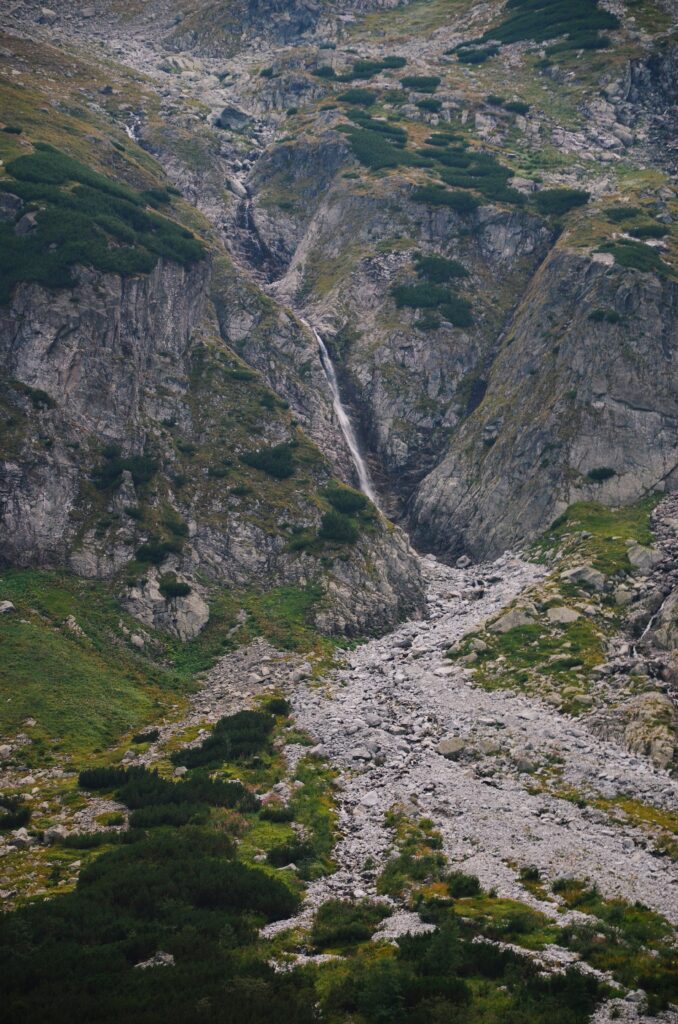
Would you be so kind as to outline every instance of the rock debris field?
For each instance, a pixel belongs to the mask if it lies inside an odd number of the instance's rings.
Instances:
[[[446,660],[445,649],[489,619],[544,575],[544,569],[507,555],[492,564],[453,569],[428,556],[421,561],[428,585],[430,617],[426,622],[408,622],[386,637],[370,642],[347,655],[346,663],[322,685],[297,685],[291,692],[296,724],[316,737],[320,752],[338,769],[339,837],[335,853],[338,871],[310,885],[302,920],[326,898],[374,896],[376,878],[392,847],[392,837],[383,820],[387,811],[398,804],[410,815],[431,817],[442,836],[450,866],[478,876],[483,887],[530,904],[552,917],[559,913],[556,902],[541,902],[517,881],[521,866],[535,865],[547,880],[570,875],[595,881],[604,896],[642,902],[678,924],[678,879],[670,859],[653,856],[644,833],[629,825],[615,825],[601,809],[576,804],[539,790],[537,767],[558,759],[560,785],[583,789],[607,798],[630,797],[658,807],[675,807],[678,787],[669,775],[614,744],[600,741],[580,721],[558,713],[539,701],[506,691],[489,693],[473,686],[469,671]],[[286,748],[293,764],[304,748]],[[281,921],[267,929],[269,934],[290,926]],[[402,930],[412,929],[408,914]]]

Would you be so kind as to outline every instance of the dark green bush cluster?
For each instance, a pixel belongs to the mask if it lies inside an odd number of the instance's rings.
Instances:
[[[118,841],[118,834],[105,831],[98,831],[96,832],[73,834],[66,836],[62,839],[60,844],[67,849],[89,850]]]
[[[260,470],[277,479],[284,479],[292,476],[295,470],[292,447],[288,444],[284,443],[274,446],[260,449],[256,451],[242,454],[240,458],[242,462],[249,466]]]
[[[616,471],[610,467],[597,467],[592,469],[587,473],[587,477],[593,482],[600,483],[612,478],[617,475]]]
[[[405,66],[407,62],[406,58],[397,56],[387,56],[381,59],[360,59],[354,63],[352,69],[339,77],[339,81],[351,81],[355,79],[369,79],[380,73],[381,71],[393,69],[399,69]]]
[[[322,904],[315,916],[311,934],[311,940],[316,950],[321,951],[329,947],[346,945],[369,940],[382,920],[391,914],[391,909],[384,904],[333,899]]]
[[[460,871],[451,871],[445,878],[450,896],[454,898],[465,898],[480,895],[481,889],[479,879],[474,875],[470,875]]]
[[[133,843],[121,843],[82,870],[76,891],[2,916],[0,923],[0,953],[3,965],[0,981],[1,1018],[19,1024],[33,1020],[48,1024],[71,1024],[75,1020],[108,1024],[181,1024],[201,1020],[222,1024],[236,1020],[248,1024],[265,1024],[274,1016],[278,1024],[313,1024],[314,988],[300,975],[277,975],[263,960],[252,956],[258,927],[268,921],[287,918],[296,912],[300,899],[287,885],[261,870],[234,861],[234,844],[225,834],[190,825],[175,832],[157,831]],[[175,966],[142,970],[133,966],[152,957],[160,949],[175,956]]]
[[[659,254],[652,248],[640,242],[629,239],[619,239],[614,241],[605,243],[600,246],[598,251],[610,253],[614,256],[615,262],[621,266],[649,273],[655,273],[661,276],[666,276],[667,269]]]
[[[238,781],[212,781],[207,775],[199,774],[176,783],[167,780],[158,775],[157,771],[151,771],[143,767],[135,766],[127,769],[111,767],[85,770],[79,774],[79,785],[83,788],[93,790],[116,790],[118,799],[131,810],[180,804],[196,806],[201,805],[233,808],[250,811],[259,807],[256,798]],[[191,750],[177,752],[188,754]],[[178,764],[179,758],[173,758]]]
[[[259,817],[264,820],[276,823],[285,823],[294,820],[294,813],[291,806],[276,802],[272,802],[262,807],[259,813]]]
[[[378,94],[372,90],[357,87],[347,90],[337,97],[340,101],[356,105],[365,106],[370,106],[374,104],[378,98]]]
[[[139,562],[155,565],[160,565],[171,554],[177,554],[181,552],[182,545],[179,540],[174,538],[165,540],[152,536],[148,541],[142,544],[136,549],[135,556]]]
[[[639,207],[625,206],[612,206],[604,210],[605,216],[614,223],[619,223],[624,221],[633,219],[642,214],[643,211]]]
[[[95,791],[102,790],[112,790],[124,785],[127,780],[128,774],[128,770],[120,767],[103,767],[99,768],[87,769],[80,772],[78,779],[78,785],[82,788]]]
[[[504,109],[517,114],[524,115],[528,113],[531,105],[523,101],[515,100],[506,102],[503,105]]]
[[[556,188],[539,191],[535,198],[535,203],[539,212],[545,215],[563,215],[574,209],[587,204],[590,198],[590,193],[585,190],[562,188]]]
[[[336,511],[348,515],[353,515],[366,509],[368,505],[368,500],[366,496],[360,492],[337,481],[334,481],[324,490],[323,495]]]
[[[142,829],[153,828],[162,826],[181,827],[191,824],[203,824],[209,819],[209,809],[207,805],[183,802],[174,804],[167,803],[161,804],[153,804],[133,811],[129,820],[130,827]]]
[[[636,238],[640,239],[649,238],[662,238],[669,233],[669,228],[661,224],[652,222],[638,225],[630,228],[629,233]]]
[[[267,854],[267,862],[274,867],[283,868],[290,864],[300,867],[304,862],[308,862],[314,855],[313,847],[308,843],[296,840],[287,843],[279,844],[271,848]]]
[[[457,57],[460,62],[474,65],[481,64],[499,53],[499,49],[498,45],[481,46],[469,44],[465,44],[456,50]]]
[[[405,147],[407,143],[408,139],[407,131],[399,125],[373,117],[367,112],[359,109],[347,112],[350,119],[361,128],[386,136],[387,140],[399,147]]]
[[[461,214],[473,212],[480,204],[479,200],[466,192],[449,190],[439,185],[432,184],[414,188],[412,192],[412,200],[436,206],[446,206]]]
[[[426,148],[419,151],[420,157],[434,161],[445,184],[459,188],[476,190],[490,200],[520,205],[525,202],[524,196],[516,190],[509,187],[507,183],[512,174],[510,170],[499,163],[493,155],[489,153],[467,149],[464,143],[458,143],[443,150]]]
[[[446,283],[455,279],[468,277],[468,271],[460,262],[454,259],[450,259],[437,255],[424,255],[420,253],[415,256],[415,263],[419,276],[424,278],[430,282],[438,284]]]
[[[336,975],[325,989],[321,1007],[324,1017],[334,1020],[360,1020],[372,1024],[425,1024],[434,1021],[468,1024],[472,1021],[493,1019],[520,1024],[585,1024],[601,995],[597,980],[572,968],[561,974],[543,975],[533,961],[510,950],[487,944],[463,941],[457,923],[447,919],[443,927],[432,933],[398,938],[396,957],[355,957],[348,962],[347,970]],[[495,986],[501,987],[503,998],[486,1016],[476,998],[481,991],[487,993]]]
[[[264,702],[263,709],[270,714],[277,716],[289,716],[292,710],[292,707],[289,701],[283,697],[277,696],[273,696]]]
[[[20,281],[32,281],[51,287],[67,287],[73,284],[72,267],[78,264],[93,267],[101,271],[126,275],[151,272],[160,256],[186,265],[203,258],[204,249],[191,233],[173,221],[146,210],[147,205],[157,206],[160,189],[141,193],[113,181],[50,146],[36,143],[35,151],[11,161],[6,165],[7,176],[0,183],[0,189],[19,195],[32,208],[37,209],[37,228],[24,236],[16,236],[12,224],[0,224],[0,302],[8,303],[13,286]]]
[[[266,712],[245,710],[219,720],[211,734],[198,746],[178,751],[172,754],[173,763],[191,768],[199,766],[215,766],[227,760],[235,760],[256,754],[266,746],[275,724],[275,716]]]
[[[115,444],[110,444],[103,451],[104,461],[95,471],[93,477],[96,486],[102,490],[119,487],[122,481],[122,475],[125,470],[130,471],[135,486],[141,486],[149,482],[157,472],[159,467],[157,460],[148,454],[134,455],[123,458],[120,446]]]
[[[417,101],[416,105],[418,108],[428,112],[436,113],[440,111],[442,107],[442,102],[432,97],[428,97]]]
[[[160,592],[167,601],[186,596],[191,593],[191,589],[190,585],[183,581],[178,580],[175,573],[166,573],[159,579],[159,588]]]
[[[11,381],[12,388],[25,396],[31,403],[35,409],[40,410],[54,408],[56,404],[50,395],[42,389],[35,388],[18,381]]]
[[[440,77],[434,76],[413,75],[411,76],[406,76],[401,79],[401,85],[405,88],[420,92],[433,93],[436,91],[441,81]]]
[[[0,798],[0,830],[13,829],[19,828],[28,824],[31,818],[31,809],[18,797],[4,796]]]
[[[160,734],[159,729],[156,728],[152,728],[136,734],[132,738],[132,742],[136,744],[151,742],[153,742],[158,739]]]
[[[619,19],[614,15],[600,8],[597,0],[507,0],[505,7],[507,16],[501,24],[490,29],[485,34],[484,39],[506,43],[528,40],[539,42],[563,36],[568,40],[557,49],[553,47],[546,52],[562,52],[566,50],[599,48],[606,45],[605,38],[598,35],[600,29],[616,29],[619,25]]]
[[[324,541],[340,543],[355,543],[359,535],[359,529],[354,519],[332,508],[323,515],[317,537]]]
[[[414,259],[420,283],[394,285],[390,290],[399,308],[406,307],[436,311],[447,321],[458,327],[466,327],[472,323],[471,306],[467,300],[459,298],[450,288],[449,282],[467,275],[465,268],[457,261],[434,255],[424,256],[420,254]]]
[[[357,121],[357,126],[342,126],[342,130],[347,135],[355,156],[363,165],[373,170],[403,165],[413,165],[420,161],[405,149],[407,138],[405,131],[399,127],[372,119],[366,114],[360,119],[354,114],[353,119]]]
[[[553,884],[553,891],[559,894],[568,908],[579,910],[594,917],[593,923],[573,923],[563,928],[556,941],[580,954],[587,962],[600,971],[610,971],[616,980],[628,988],[642,987],[647,996],[649,1013],[653,1015],[664,1010],[678,998],[678,985],[672,927],[667,920],[638,901],[632,904],[620,899],[604,900],[596,887],[583,880],[572,878],[560,878]]]

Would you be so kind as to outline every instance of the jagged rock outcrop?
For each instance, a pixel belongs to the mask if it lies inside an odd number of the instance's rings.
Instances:
[[[318,554],[295,551],[290,545],[290,527],[318,528],[321,516],[315,496],[332,474],[319,452],[309,450],[307,476],[284,498],[261,472],[251,486],[230,487],[226,481],[240,452],[296,438],[294,423],[285,403],[263,384],[289,391],[294,377],[293,350],[306,349],[318,361],[312,339],[296,319],[276,309],[231,272],[231,288],[220,293],[219,319],[225,339],[262,369],[263,378],[244,368],[222,339],[209,292],[209,266],[205,261],[187,269],[162,261],[149,276],[125,278],[80,269],[76,287],[49,292],[35,285],[20,285],[9,308],[0,315],[0,354],[6,382],[1,396],[12,416],[0,472],[3,565],[65,565],[86,577],[112,580],[133,612],[144,624],[190,639],[207,623],[210,587],[267,588],[281,584],[318,588],[318,625],[326,630],[359,633],[384,631],[405,616],[424,610],[416,559],[400,533],[380,522],[360,543],[322,561]],[[152,565],[160,559],[164,570],[191,582],[192,594],[165,599]],[[328,400],[317,417],[307,416],[319,440],[336,432]],[[144,546],[152,562],[129,590],[123,574]],[[224,436],[222,423],[238,424]],[[194,587],[199,573],[209,586]],[[318,365],[316,387],[322,389]]]
[[[161,260],[149,276],[126,278],[81,269],[75,288],[49,291],[38,285],[19,285],[9,308],[0,308],[0,364],[10,390],[22,411],[21,423],[15,423],[13,443],[4,453],[0,483],[1,560],[6,564],[34,564],[65,561],[77,527],[71,518],[84,476],[93,468],[95,443],[119,442],[128,453],[140,453],[146,440],[149,416],[163,417],[163,388],[171,388],[189,349],[192,330],[204,310],[208,272],[204,262],[188,269]]]
[[[423,482],[412,512],[418,538],[450,554],[498,552],[533,535],[575,500],[590,499],[614,505],[633,501],[654,489],[675,487],[678,463],[676,373],[678,287],[668,279],[599,263],[586,256],[556,249],[539,270],[515,315],[490,374],[485,399],[454,436],[449,453]],[[595,310],[609,311],[609,320],[591,319]]]

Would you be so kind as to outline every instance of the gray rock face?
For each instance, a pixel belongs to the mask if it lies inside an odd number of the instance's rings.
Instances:
[[[126,457],[151,452],[171,491],[176,473],[176,448],[167,435],[167,421],[209,445],[215,443],[215,419],[225,411],[217,402],[213,414],[202,411],[210,402],[209,391],[197,398],[191,373],[194,357],[203,339],[197,325],[208,320],[213,337],[220,338],[208,292],[209,268],[205,263],[186,268],[161,261],[150,275],[127,279],[80,270],[78,286],[49,294],[35,284],[18,286],[10,308],[0,310],[0,363],[7,378],[15,382],[15,402],[20,402],[27,422],[23,434],[5,451],[0,470],[0,561],[4,564],[65,564],[84,577],[112,578],[130,562],[139,544],[147,539],[125,514],[140,501],[132,476],[126,469],[106,499],[109,529],[100,533],[82,487],[102,461],[101,446],[113,442]],[[329,568],[308,555],[289,552],[284,535],[265,518],[220,511],[213,494],[202,500],[208,477],[197,475],[194,506],[183,496],[174,497],[176,515],[194,523],[181,555],[162,567],[180,572],[191,582],[198,568],[216,585],[258,586],[318,584],[323,595],[316,612],[320,628],[362,633],[383,631],[405,615],[423,611],[422,590],[415,559],[402,534],[383,525]],[[292,358],[285,364],[283,339],[299,355],[299,340],[312,345],[301,325],[286,315],[264,321],[266,306],[242,285],[222,292],[219,310],[222,329],[229,342],[247,339],[274,387],[295,373]],[[197,593],[166,603],[152,573],[143,588],[128,599],[142,622],[186,639],[195,635],[207,621],[206,595]],[[316,504],[302,508],[312,489],[322,487],[331,473],[326,465],[318,479],[301,488],[290,516],[312,526],[320,520]],[[330,451],[337,436],[328,398],[311,424],[319,440],[330,435]],[[265,340],[274,334],[281,355],[277,364],[265,355]],[[283,440],[276,425],[270,443]],[[47,447],[39,442],[46,435],[52,440]],[[339,466],[348,462],[343,448]]]
[[[454,435],[449,452],[423,482],[413,507],[417,538],[453,554],[465,549],[474,555],[496,553],[535,534],[575,500],[594,500],[616,505],[637,500],[653,488],[674,487],[678,452],[676,437],[678,380],[674,354],[678,346],[678,287],[674,282],[616,267],[611,271],[585,257],[555,250],[546,260],[512,323],[492,369],[484,400]],[[602,324],[589,320],[592,309],[616,309],[620,321]],[[501,426],[489,450],[483,439],[487,423],[501,420]],[[595,482],[586,474],[600,467],[609,467],[615,472],[603,482]],[[543,332],[543,323],[551,322],[553,332]]]
[[[185,596],[168,599],[161,594],[157,573],[150,573],[139,585],[130,589],[122,602],[128,611],[147,626],[171,633],[185,641],[194,638],[207,624],[209,617],[209,605],[195,589]]]

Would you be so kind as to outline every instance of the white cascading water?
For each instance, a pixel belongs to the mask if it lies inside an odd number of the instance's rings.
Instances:
[[[314,336],[318,346],[320,358],[332,395],[334,409],[338,422],[354,463],[361,491],[378,507],[377,497],[372,484],[367,466],[361,452],[357,437],[350,419],[342,402],[335,370],[330,356],[322,337],[316,328],[307,323]]]

